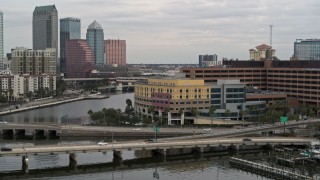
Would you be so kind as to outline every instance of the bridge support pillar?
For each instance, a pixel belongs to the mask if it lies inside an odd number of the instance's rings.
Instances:
[[[122,165],[123,163],[122,155],[122,151],[113,151],[113,163],[118,165]]]
[[[22,161],[23,165],[29,166],[28,165],[28,155],[24,155],[26,156],[22,156]]]
[[[167,159],[167,149],[163,149],[163,157],[165,163]]]
[[[47,141],[48,139],[49,141],[49,131],[48,130],[44,130],[44,135]]]
[[[74,153],[70,153],[69,156],[70,164],[72,162],[77,163],[77,158],[76,160],[77,155]]]
[[[22,171],[26,173],[26,175],[29,171],[28,166],[28,156],[26,155],[24,156],[22,156]]]
[[[115,158],[119,158],[122,159],[122,152],[120,151],[113,151],[113,155]]]
[[[204,152],[204,147],[197,147],[193,149],[193,153],[194,152],[199,155],[200,155],[202,159]]]

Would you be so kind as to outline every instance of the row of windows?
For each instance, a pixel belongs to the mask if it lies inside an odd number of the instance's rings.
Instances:
[[[301,76],[287,75],[274,75],[270,74],[272,75],[268,75],[268,77],[278,77],[282,78],[297,79],[297,78],[300,79],[319,79],[319,76]]]
[[[205,92],[209,92],[209,88],[190,89],[186,88],[188,89],[173,89],[157,88],[150,88],[150,91],[153,93],[166,93],[181,92],[179,93],[186,92],[196,92],[194,93],[200,92],[198,93]],[[149,88],[147,87],[137,87],[138,90],[143,91],[147,91],[145,92],[149,91]]]
[[[226,100],[226,103],[242,103],[245,101],[242,99],[235,100],[233,99],[231,100]]]
[[[172,102],[164,100],[160,100],[152,99],[153,100],[141,98],[135,98],[139,101],[148,102],[156,103],[167,104],[208,104],[211,102],[209,101],[180,101]]]
[[[170,110],[173,111],[173,110],[180,111],[178,110],[187,111],[191,111],[192,108],[190,107],[183,108],[185,107],[180,108],[176,107],[176,108],[171,107]],[[153,106],[154,109],[159,109],[163,111],[165,111],[163,110],[167,107],[157,106]],[[135,103],[136,106],[144,107],[148,107],[150,106],[138,103]],[[209,109],[209,107],[205,107],[202,106],[198,107],[193,107],[196,108],[200,110],[205,109]]]
[[[244,94],[228,94],[227,93],[226,98],[244,98]]]
[[[261,73],[259,72],[266,73],[266,70],[196,70],[195,73],[241,73],[239,72],[244,73],[249,73],[256,72]],[[185,71],[182,71],[186,73],[191,72],[189,71],[183,70]]]
[[[227,87],[226,92],[244,92],[244,88],[228,88]]]
[[[223,75],[219,74],[221,75],[195,75],[196,78],[212,78],[227,77],[246,77],[255,78],[266,77],[266,75],[262,74],[256,74],[258,75],[253,74],[245,75]],[[189,75],[188,77],[190,77]]]

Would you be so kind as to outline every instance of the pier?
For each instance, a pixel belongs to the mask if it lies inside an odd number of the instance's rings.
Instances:
[[[272,167],[268,165],[257,163],[250,161],[234,157],[231,157],[229,163],[233,166],[243,170],[248,171],[277,179],[281,179],[300,180],[312,180],[313,178],[303,174],[300,172],[292,172],[284,169],[280,169],[275,167]]]

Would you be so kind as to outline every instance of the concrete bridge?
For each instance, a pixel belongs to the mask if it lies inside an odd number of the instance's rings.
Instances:
[[[46,125],[40,124],[42,125],[22,124],[12,124],[8,123],[10,124],[0,124],[0,137],[4,138],[9,137],[15,139],[17,138],[15,137],[22,137],[29,136],[35,138],[39,137],[44,138],[54,138],[59,136],[61,131],[61,127],[57,125]]]
[[[110,135],[114,133],[120,132],[130,134],[130,136],[137,136],[140,134],[147,134],[152,135],[153,132],[151,127],[142,128],[137,132],[133,132],[133,128],[104,127],[94,126],[67,125],[53,124],[12,124],[10,123],[6,125],[2,124],[0,126],[0,136],[4,137],[7,136],[13,137],[26,135],[33,136],[39,136],[48,138],[60,136],[63,133],[76,132],[82,135],[93,133],[100,134],[104,136]],[[163,128],[162,134],[164,130],[169,135],[165,137],[176,136],[180,137],[165,138],[169,141],[194,139],[209,138],[234,137],[257,133],[273,131],[277,129],[281,129],[288,128],[292,129],[297,127],[320,122],[320,119],[310,119],[305,121],[292,121],[285,125],[279,123],[261,126],[251,127],[239,129],[230,129],[222,131],[218,131],[213,130],[210,132],[205,132],[201,129],[197,129],[167,128]],[[192,134],[194,131],[194,135],[186,135],[188,134]]]
[[[257,133],[267,133],[271,131],[272,132],[277,129],[285,129],[293,131],[293,129],[300,127],[298,126],[303,126],[316,123],[320,123],[320,119],[308,119],[310,120],[300,121],[291,121],[284,125],[284,124],[279,123],[263,125],[264,126],[258,126],[245,128],[239,129],[232,129],[227,131],[216,133],[214,131],[206,134],[195,135],[191,136],[176,137],[170,138],[166,138],[166,140],[183,140],[192,139],[211,138],[232,137],[242,136],[245,135]]]
[[[272,148],[277,145],[286,146],[307,146],[313,139],[289,138],[257,138],[250,141],[243,141],[243,139],[207,139],[203,140],[173,141],[162,141],[154,143],[136,142],[119,143],[115,144],[114,143],[103,146],[95,145],[79,145],[57,146],[45,146],[29,147],[15,148],[11,151],[1,151],[0,156],[22,156],[23,165],[27,170],[28,162],[28,155],[69,154],[70,163],[76,164],[76,153],[99,152],[113,152],[113,156],[121,163],[122,159],[122,151],[143,150],[151,150],[156,155],[161,155],[165,158],[166,156],[199,153],[202,157],[203,153],[225,151],[232,150],[236,151],[240,150],[257,149],[264,147]]]

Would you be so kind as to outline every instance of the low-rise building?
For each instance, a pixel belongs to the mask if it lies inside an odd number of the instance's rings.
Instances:
[[[166,124],[196,124],[197,115],[209,116],[209,110],[211,106],[215,106],[216,110],[213,116],[217,118],[239,119],[243,117],[243,111],[248,111],[253,105],[256,112],[264,111],[266,102],[262,101],[246,102],[245,84],[241,84],[239,80],[222,80],[215,84],[205,84],[204,80],[200,80],[181,78],[164,78],[160,79],[156,78],[151,78],[144,81],[139,81],[135,83],[135,108],[136,112],[150,116],[156,115],[164,117],[160,119],[164,119]],[[245,117],[255,116],[261,113],[249,114]],[[150,107],[153,107],[154,112],[150,112]],[[197,113],[195,115],[195,108]]]
[[[56,89],[56,76],[52,75],[45,75],[47,74],[39,75],[35,76],[26,74],[28,75],[0,75],[0,85],[1,89],[0,90],[2,95],[8,97],[9,101],[26,98],[28,93],[30,92],[34,94],[41,88],[48,91],[55,91]]]

